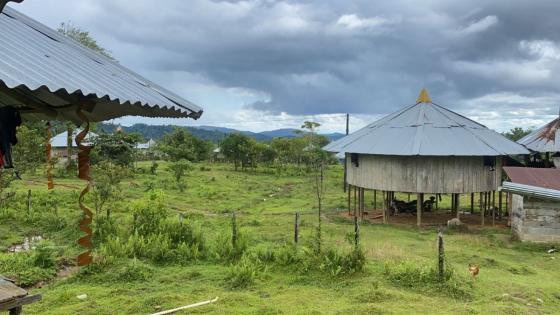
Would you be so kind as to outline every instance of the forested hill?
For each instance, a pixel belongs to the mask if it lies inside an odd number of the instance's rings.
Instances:
[[[141,134],[144,138],[157,140],[161,138],[166,134],[171,132],[175,128],[185,128],[196,137],[204,140],[208,140],[214,142],[219,142],[228,134],[238,132],[254,138],[260,141],[267,141],[279,137],[296,137],[299,135],[295,133],[296,129],[281,129],[270,131],[266,131],[258,133],[221,127],[207,126],[201,126],[193,127],[189,126],[185,127],[180,127],[172,125],[159,125],[133,124],[135,125],[122,127],[125,132],[130,133],[136,133]],[[104,123],[99,123],[97,126],[97,130],[109,133],[114,132],[119,125]],[[338,139],[344,135],[337,133],[333,133],[331,134],[325,134],[329,139],[334,140]]]

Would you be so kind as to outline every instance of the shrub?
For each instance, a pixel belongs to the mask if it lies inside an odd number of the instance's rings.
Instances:
[[[29,252],[22,252],[10,254],[0,254],[0,274],[13,279],[16,280],[16,284],[25,287],[31,286],[41,281],[45,281],[52,278],[56,275],[56,271],[53,254],[44,248],[37,252],[37,250]]]
[[[149,196],[149,198],[135,202],[132,206],[134,219],[133,222],[133,230],[138,232],[139,235],[146,236],[159,232],[160,223],[167,217],[167,209],[165,208],[163,200],[165,195],[160,191],[152,191]]]
[[[275,255],[276,260],[275,260],[277,264],[282,266],[295,265],[301,263],[301,259],[298,255],[297,247],[293,245],[289,244],[286,244],[278,249]]]
[[[233,245],[231,235],[228,233],[220,233],[214,242],[212,249],[212,254],[213,258],[217,261],[224,262],[230,262],[235,261],[241,258],[247,247],[247,241],[243,234],[238,234],[237,237],[236,246]]]
[[[470,291],[472,284],[464,279],[456,275],[450,265],[445,267],[444,281],[440,283],[437,268],[433,267],[414,261],[406,260],[399,262],[386,262],[384,274],[392,283],[398,286],[419,290],[427,291],[431,293],[442,293],[454,298],[461,299],[470,299],[471,295]]]
[[[259,272],[264,272],[266,269],[263,263],[259,259],[254,257],[250,258],[244,256],[242,260],[238,264],[230,266],[225,279],[228,286],[232,289],[241,289],[246,288],[253,284]]]
[[[147,265],[136,259],[132,259],[132,260],[122,266],[118,267],[113,274],[114,276],[111,278],[117,281],[128,283],[136,281],[143,281],[147,280],[153,272],[153,269]]]

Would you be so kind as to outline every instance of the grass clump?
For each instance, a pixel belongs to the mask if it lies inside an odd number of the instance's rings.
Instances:
[[[16,284],[25,287],[31,286],[41,281],[46,281],[51,279],[55,276],[57,271],[56,254],[56,250],[49,241],[42,241],[34,250],[27,252],[21,252],[9,254],[0,254],[0,274],[15,280]]]
[[[259,259],[254,257],[244,256],[237,264],[231,265],[227,273],[225,278],[226,286],[231,289],[244,289],[254,284],[256,278],[259,273],[266,271],[266,266]]]
[[[384,274],[390,282],[399,287],[404,287],[425,292],[439,294],[443,294],[456,299],[465,300],[470,300],[472,297],[471,293],[472,283],[463,278],[456,275],[450,266],[446,266],[443,281],[439,280],[437,268],[422,263],[417,261],[407,260],[399,262],[386,262],[385,267]]]

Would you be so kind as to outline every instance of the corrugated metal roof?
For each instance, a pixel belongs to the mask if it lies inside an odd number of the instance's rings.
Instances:
[[[504,170],[512,182],[521,184],[528,185],[550,189],[560,190],[560,169],[548,168],[540,168],[518,167],[503,167]]]
[[[521,184],[517,183],[507,182],[503,182],[502,186],[499,190],[520,195],[533,197],[550,200],[560,201],[560,191],[558,190],[543,188],[535,186]]]
[[[85,96],[97,103],[92,111],[85,114],[93,121],[99,121],[127,115],[135,115],[153,117],[184,117],[199,118],[203,110],[196,105],[131,71],[125,67],[85,47],[53,30],[6,6],[0,17],[0,83],[17,92],[54,108],[62,118],[78,121],[74,113],[75,109],[69,108],[69,100],[73,96]],[[5,93],[0,93],[0,104],[18,107],[24,105],[14,97]]]
[[[418,103],[404,108],[328,145],[324,149],[331,152],[341,152],[365,154],[392,155],[412,156],[416,155],[429,156],[499,156],[515,154],[530,154],[524,147],[506,138],[500,134],[478,123],[434,103]]]
[[[532,132],[526,136],[519,140],[517,142],[523,145],[527,148],[533,151],[538,152],[560,152],[560,118],[557,118],[544,126]]]
[[[52,147],[55,148],[66,148],[67,146],[67,132],[64,132],[52,137],[50,142]],[[99,136],[95,133],[90,131],[86,136],[84,142],[84,144],[90,144],[92,139],[94,139]],[[72,147],[78,147],[75,143],[75,139],[78,133],[82,131],[83,130],[79,128],[74,130],[73,129],[72,142]]]

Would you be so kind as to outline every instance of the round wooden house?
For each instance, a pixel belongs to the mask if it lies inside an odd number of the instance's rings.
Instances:
[[[408,106],[326,146],[325,150],[332,152],[344,152],[346,157],[347,182],[350,187],[357,188],[362,202],[364,190],[384,191],[389,194],[389,199],[393,198],[395,192],[402,192],[418,194],[418,224],[421,224],[421,213],[424,194],[452,194],[452,203],[454,208],[458,207],[458,194],[470,194],[496,191],[502,179],[502,156],[529,153],[524,147],[514,142],[478,123],[432,102],[426,90],[422,90],[415,105]],[[384,210],[384,220],[388,216]]]
[[[553,120],[547,124],[539,128],[517,141],[520,144],[524,146],[533,153],[533,158],[535,158],[542,154],[544,157],[539,166],[537,161],[530,161],[526,164],[542,167],[542,166],[547,167],[555,166],[556,168],[560,168],[560,117]],[[538,157],[542,159],[542,156]]]

